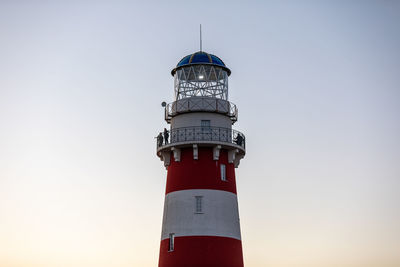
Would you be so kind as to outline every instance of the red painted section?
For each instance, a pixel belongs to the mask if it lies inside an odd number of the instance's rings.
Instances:
[[[198,152],[198,160],[193,159],[193,148],[181,148],[181,159],[179,163],[175,161],[171,154],[171,162],[168,168],[166,190],[166,194],[175,191],[189,189],[211,189],[228,191],[236,194],[235,168],[233,163],[228,163],[228,151],[221,149],[219,160],[213,160],[213,149],[210,147],[199,147]],[[226,171],[227,181],[222,181],[220,175],[220,164],[226,165]]]
[[[159,262],[159,267],[178,267],[182,266],[199,267],[211,266],[226,267],[244,267],[243,262],[242,245],[240,240],[230,238],[210,236],[187,236],[185,237],[175,237],[174,251],[168,252],[169,244],[169,239],[165,239],[161,241]]]

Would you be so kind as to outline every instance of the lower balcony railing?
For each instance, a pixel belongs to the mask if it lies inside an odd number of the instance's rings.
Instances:
[[[175,128],[169,131],[160,132],[158,136],[156,137],[157,141],[157,149],[158,149],[164,146],[176,143],[196,141],[225,142],[224,143],[234,144],[241,147],[245,150],[245,136],[240,132],[232,129],[219,127],[210,127],[195,126],[189,127]]]

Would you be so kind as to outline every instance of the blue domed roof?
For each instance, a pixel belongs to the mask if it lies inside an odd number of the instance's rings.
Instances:
[[[172,75],[174,75],[177,69],[181,68],[182,67],[190,65],[207,64],[218,66],[223,68],[227,71],[230,76],[231,72],[220,58],[214,55],[201,51],[194,53],[186,56],[179,61],[176,67],[171,72]]]

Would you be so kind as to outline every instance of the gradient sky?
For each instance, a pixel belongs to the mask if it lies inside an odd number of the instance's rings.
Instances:
[[[173,79],[169,73],[182,57],[199,49],[199,23],[203,24],[203,50],[221,57],[232,71],[230,79],[230,100],[239,106],[239,121],[233,126],[247,136],[247,154],[237,171],[237,181],[245,266],[370,267],[400,266],[400,1],[145,1],[20,1],[2,0],[0,4],[0,267],[94,267],[157,266],[166,173],[161,161],[156,157],[154,136],[166,126],[160,102],[173,100]]]

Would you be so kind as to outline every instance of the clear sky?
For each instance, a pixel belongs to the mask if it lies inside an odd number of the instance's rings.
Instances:
[[[400,1],[136,1],[22,1],[2,0],[0,4],[0,267],[94,267],[157,266],[166,175],[162,162],[155,155],[155,135],[166,126],[160,102],[173,100],[173,79],[169,73],[182,57],[199,49],[199,23],[203,24],[203,50],[221,57],[232,71],[230,78],[230,100],[239,106],[239,121],[233,126],[247,136],[247,154],[237,171],[237,181],[245,266],[315,266],[375,267],[400,266]]]

